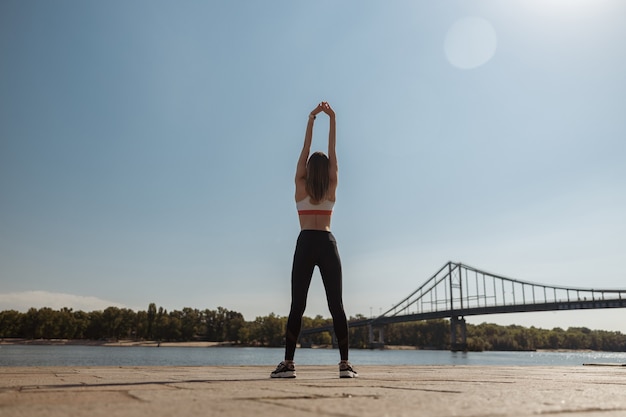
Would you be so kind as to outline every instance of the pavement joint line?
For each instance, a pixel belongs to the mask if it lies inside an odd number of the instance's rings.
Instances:
[[[207,383],[211,384],[216,383],[266,381],[266,379],[261,379],[253,380],[249,379],[231,380],[215,380],[200,379],[196,380],[180,380],[158,381],[132,382],[122,382],[100,383],[92,384],[84,382],[80,382],[68,384],[29,385],[20,386],[19,390],[56,390],[76,388],[92,388],[115,387],[131,386],[156,385],[170,386],[172,388],[180,388],[172,386],[174,384]]]
[[[138,402],[144,403],[148,403],[150,402],[140,397],[133,394],[129,391],[124,391],[124,392],[127,396],[133,400],[140,401]]]
[[[431,392],[442,393],[463,394],[463,391],[451,390],[430,389],[426,388],[395,387],[386,385],[378,385],[374,388],[387,389],[391,389],[413,391],[418,391]],[[347,388],[349,387],[343,386],[325,386],[313,384],[307,384],[302,386],[321,389],[328,389]],[[356,388],[368,389],[374,386],[360,385],[352,385],[348,388]]]
[[[400,390],[412,391],[431,392],[437,393],[452,394],[463,394],[466,392],[454,390],[440,390],[436,389],[418,388],[401,387],[383,386],[379,386],[379,388],[387,389]]]
[[[600,385],[626,385],[626,381],[624,382],[589,382],[589,384]]]
[[[595,413],[612,413],[618,411],[626,411],[626,408],[609,408],[593,407],[589,407],[591,408],[575,409],[548,410],[539,413],[542,415],[549,415],[570,414],[574,414]]]
[[[464,384],[462,383],[477,384],[506,384],[511,385],[518,383],[515,381],[496,381],[490,380],[492,381],[482,380],[462,380],[458,379],[452,380],[447,380],[425,379],[418,380],[422,383],[439,383],[443,382],[448,383],[459,383]],[[376,378],[375,381],[397,382],[397,379],[388,379]]]
[[[253,401],[272,405],[286,408],[290,410],[294,410],[307,412],[316,415],[320,416],[320,411],[313,408],[299,407],[282,403],[280,402],[276,402],[273,400],[268,400],[258,399]],[[354,417],[354,414],[338,413],[325,410],[324,413],[325,416],[346,417]]]
[[[289,400],[306,400],[329,399],[339,399],[343,398],[347,399],[354,398],[371,398],[378,399],[381,395],[373,394],[360,394],[340,393],[342,394],[328,395],[312,394],[308,395],[284,396],[271,396],[249,397],[238,397],[237,400],[268,400],[272,401]]]

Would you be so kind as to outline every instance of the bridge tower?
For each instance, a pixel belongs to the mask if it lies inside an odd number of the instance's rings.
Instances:
[[[449,298],[449,308],[451,313],[450,324],[450,347],[451,351],[467,351],[467,336],[466,322],[463,316],[460,316],[455,313],[455,309],[464,310],[463,299],[463,285],[462,268],[453,267],[453,263],[448,263],[448,273],[450,297]],[[453,303],[456,299],[458,302],[458,306]]]
[[[375,327],[370,323],[368,324],[369,338],[369,345],[370,349],[380,349],[384,348],[384,327],[381,325]]]
[[[461,351],[467,352],[467,337],[466,322],[464,317],[452,316],[450,322],[451,329],[450,334],[450,350],[454,352]]]

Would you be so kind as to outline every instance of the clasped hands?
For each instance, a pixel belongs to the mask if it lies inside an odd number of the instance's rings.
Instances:
[[[314,119],[316,115],[322,112],[326,113],[331,119],[334,119],[335,115],[335,113],[331,107],[330,106],[328,102],[322,102],[318,104],[316,108],[312,111],[311,112],[309,118]]]

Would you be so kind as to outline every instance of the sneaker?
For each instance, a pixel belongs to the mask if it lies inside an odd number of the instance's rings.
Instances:
[[[351,364],[347,361],[343,361],[339,363],[339,374],[340,378],[354,378],[358,377],[358,373],[352,368]]]
[[[271,378],[296,378],[296,374],[295,367],[293,362],[287,362],[283,361],[278,364],[277,368],[270,374]]]

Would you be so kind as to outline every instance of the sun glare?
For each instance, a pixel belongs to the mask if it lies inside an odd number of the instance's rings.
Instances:
[[[479,67],[486,63],[494,56],[497,46],[497,36],[493,27],[487,20],[477,17],[465,17],[456,21],[450,28],[447,33],[444,44],[444,51],[449,62],[454,66],[461,69],[470,69]]]

